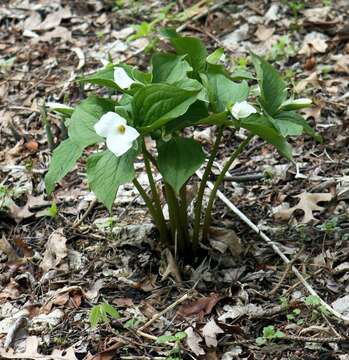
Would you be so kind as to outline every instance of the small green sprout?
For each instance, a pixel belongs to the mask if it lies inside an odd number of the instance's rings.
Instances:
[[[91,326],[91,327],[95,328],[99,323],[105,324],[109,322],[109,317],[116,319],[120,318],[120,314],[119,313],[114,307],[109,304],[105,302],[101,304],[93,306],[90,312],[89,318]]]
[[[281,331],[277,330],[273,325],[269,325],[269,326],[263,328],[263,334],[262,336],[257,338],[256,341],[257,345],[259,345],[259,346],[267,344],[269,342],[273,341],[273,340],[282,338],[286,335]]]

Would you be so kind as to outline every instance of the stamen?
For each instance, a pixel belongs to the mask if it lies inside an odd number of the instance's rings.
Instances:
[[[124,134],[126,129],[124,125],[121,124],[117,126],[117,129],[120,134]]]

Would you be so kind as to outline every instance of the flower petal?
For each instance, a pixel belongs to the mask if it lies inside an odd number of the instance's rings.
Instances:
[[[125,133],[123,135],[125,139],[125,141],[127,141],[131,142],[137,139],[139,136],[140,135],[138,131],[134,128],[130,126],[125,126]]]
[[[135,81],[129,77],[129,76],[124,69],[120,67],[116,67],[114,70],[114,82],[122,89],[126,89],[130,87]]]
[[[235,103],[231,110],[231,113],[236,119],[245,118],[251,115],[252,114],[257,112],[257,110],[251,105],[246,101],[242,101],[244,102],[239,102]]]
[[[109,134],[106,140],[106,144],[108,149],[116,155],[117,157],[122,155],[128,151],[132,146],[132,142],[126,141],[124,141],[124,136],[116,133],[116,132]]]
[[[118,125],[126,125],[126,120],[122,117],[116,113],[112,112],[107,112],[107,113],[103,115],[100,119],[94,126],[95,131],[98,135],[103,137],[107,137],[109,133],[115,129]]]

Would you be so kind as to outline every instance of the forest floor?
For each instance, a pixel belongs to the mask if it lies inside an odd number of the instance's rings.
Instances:
[[[320,304],[317,296],[310,296],[304,286],[267,243],[238,218],[218,198],[215,205],[214,226],[204,259],[196,266],[184,265],[177,259],[181,280],[157,240],[157,235],[144,205],[131,185],[124,186],[120,191],[111,214],[95,200],[87,185],[82,160],[73,172],[62,180],[51,198],[45,194],[43,179],[49,165],[51,154],[41,104],[51,101],[74,105],[94,89],[79,86],[78,77],[102,67],[101,59],[125,60],[130,64],[145,68],[153,51],[169,47],[162,41],[156,44],[157,29],[165,26],[182,27],[182,33],[198,36],[212,49],[223,46],[230,62],[241,68],[249,67],[248,50],[263,55],[281,71],[293,92],[313,99],[314,105],[303,114],[323,137],[323,144],[306,136],[291,141],[295,150],[294,163],[285,161],[270,147],[256,139],[233,167],[221,191],[274,241],[324,301],[341,314],[349,317],[349,0],[279,1],[204,1],[131,1],[8,0],[0,4],[0,358],[35,359],[288,359],[349,359],[349,322],[340,321]],[[90,325],[89,317],[92,306],[106,302],[114,306],[120,315],[94,328]],[[226,133],[213,178],[242,135],[238,133]],[[60,117],[48,113],[48,120],[55,144],[64,137]],[[303,198],[298,209],[286,219],[277,219],[274,214],[287,204],[291,207],[298,203],[298,194]],[[208,151],[215,134],[199,127],[194,133]],[[321,205],[320,211],[312,211],[313,219],[304,218],[304,210],[310,211],[316,205]],[[142,24],[146,37],[138,37],[133,25]],[[144,179],[144,170],[140,162],[137,171],[140,179]],[[159,317],[140,331],[140,327],[154,316]]]

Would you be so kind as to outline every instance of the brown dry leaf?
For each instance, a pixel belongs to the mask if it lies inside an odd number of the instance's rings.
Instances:
[[[17,282],[13,279],[11,279],[9,283],[4,287],[0,293],[0,303],[4,303],[6,300],[11,299],[17,299],[20,295],[20,291],[19,291]]]
[[[300,93],[300,92],[304,91],[307,86],[307,85],[311,85],[316,88],[320,86],[320,82],[318,76],[319,75],[315,72],[313,72],[306,78],[298,82],[294,89],[296,93]]]
[[[349,74],[349,55],[337,55],[332,57],[334,58],[332,59],[336,60],[336,62],[334,66],[334,70],[338,73],[344,73]]]
[[[273,34],[275,30],[274,28],[269,28],[261,24],[260,25],[259,24],[255,33],[255,35],[258,39],[259,40],[263,42],[270,38]]]
[[[62,19],[71,17],[71,13],[69,8],[67,6],[66,8],[62,8],[59,10],[55,12],[49,13],[46,17],[43,22],[41,22],[33,27],[30,28],[30,30],[36,30],[43,31],[53,29],[57,27],[61,24]],[[36,22],[37,18],[35,18]]]
[[[103,288],[105,284],[104,279],[98,279],[91,287],[88,291],[85,292],[86,298],[91,301],[94,302],[98,300],[99,295],[99,291]]]
[[[18,258],[18,257],[15,250],[14,249],[7,239],[6,240],[4,233],[0,239],[0,251],[7,255],[7,260],[10,262],[15,262]]]
[[[40,42],[38,41],[46,42],[50,42],[54,39],[58,38],[63,40],[64,41],[69,42],[67,41],[72,42],[72,36],[71,31],[70,31],[66,28],[61,26],[57,26],[54,30],[47,32],[44,34],[31,40],[33,44]]]
[[[194,332],[193,328],[191,327],[187,328],[185,331],[186,335],[187,333],[186,342],[191,351],[193,351],[196,356],[203,355],[205,354],[205,352],[203,348],[201,347],[199,343],[202,342],[202,338]]]
[[[303,45],[300,51],[299,50],[299,54],[305,54],[306,56],[310,56],[315,53],[325,53],[327,49],[328,45],[327,44],[328,37],[325,35],[321,33],[316,32],[312,32],[308,34],[307,34],[304,40]]]
[[[329,13],[332,7],[326,6],[318,8],[310,8],[302,11],[303,14],[308,21],[315,23],[324,21]]]
[[[234,257],[239,257],[242,251],[241,240],[237,235],[234,230],[230,229],[215,227],[211,227],[209,231],[209,241],[211,246],[218,251],[223,254],[224,254],[228,248],[233,256]]]
[[[221,298],[218,294],[214,293],[211,293],[210,296],[201,298],[197,300],[190,302],[179,307],[178,312],[178,314],[184,317],[188,317],[194,315],[199,315],[197,316],[201,317],[204,315],[210,314],[213,308],[216,304]]]
[[[205,342],[208,347],[217,347],[217,335],[225,332],[216,324],[216,323],[213,318],[202,328],[202,335],[204,336]]]
[[[301,210],[304,212],[304,216],[301,222],[304,223],[308,223],[313,220],[316,220],[313,215],[313,211],[322,211],[325,209],[317,205],[318,202],[327,202],[332,200],[333,196],[329,193],[309,193],[305,192],[298,195],[294,197],[300,198],[298,204],[291,208],[287,209],[282,209],[278,211],[274,214],[275,217],[282,220],[288,220],[292,216],[293,212],[297,210]]]
[[[52,233],[49,238],[46,244],[46,248],[43,259],[40,265],[41,268],[46,272],[51,269],[55,269],[68,254],[66,243],[67,239],[63,234],[63,228],[59,228]]]
[[[78,360],[76,356],[73,347],[63,350],[53,350],[52,355],[43,355],[38,352],[39,340],[37,336],[29,336],[26,340],[26,348],[24,352],[20,353],[15,353],[13,349],[6,351],[4,349],[0,349],[0,355],[2,359],[32,359],[37,360],[35,359],[56,360]]]

